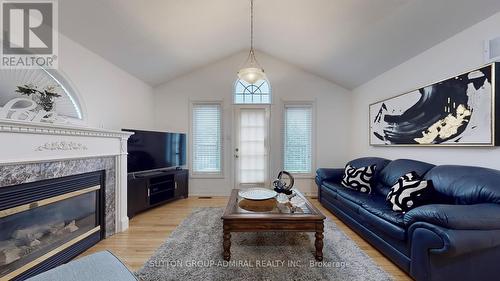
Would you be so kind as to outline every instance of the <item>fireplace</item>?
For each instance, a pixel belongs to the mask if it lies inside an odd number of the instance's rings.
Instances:
[[[0,188],[0,280],[23,280],[61,264],[65,263],[104,238],[105,232],[105,171],[93,172],[22,184]]]

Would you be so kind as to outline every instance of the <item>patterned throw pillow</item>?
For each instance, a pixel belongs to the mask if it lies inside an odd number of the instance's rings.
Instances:
[[[370,182],[372,177],[373,177],[376,165],[366,166],[368,167],[355,168],[347,164],[345,170],[341,184],[345,187],[351,189],[364,193],[371,193],[371,186]]]
[[[390,190],[386,198],[392,205],[392,210],[404,213],[416,207],[423,205],[428,204],[434,190],[432,181],[424,180],[415,172],[410,172],[399,178],[397,182]]]

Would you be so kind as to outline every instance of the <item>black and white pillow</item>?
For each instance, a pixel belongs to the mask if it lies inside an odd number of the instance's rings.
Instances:
[[[364,193],[371,193],[371,185],[370,183],[375,171],[376,165],[373,165],[359,168],[355,168],[349,165],[346,165],[344,174],[342,180],[341,184],[345,187]]]
[[[390,190],[386,199],[392,204],[392,208],[394,211],[405,212],[422,205],[428,204],[434,191],[432,181],[424,180],[415,172],[410,172],[399,178],[397,182]]]

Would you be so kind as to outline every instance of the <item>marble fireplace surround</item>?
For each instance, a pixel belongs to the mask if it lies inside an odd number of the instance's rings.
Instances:
[[[14,121],[0,120],[0,188],[7,186],[102,170],[106,172],[106,183],[105,190],[106,194],[105,205],[106,237],[118,232],[122,232],[128,228],[127,206],[127,140],[131,133],[125,132],[104,130],[85,127],[78,127]]]

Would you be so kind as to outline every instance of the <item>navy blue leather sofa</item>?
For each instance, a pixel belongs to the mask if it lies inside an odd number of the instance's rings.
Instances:
[[[322,204],[384,254],[416,280],[500,280],[500,171],[485,168],[453,165],[435,166],[431,164],[412,160],[401,159],[392,161],[386,159],[370,157],[352,160],[349,165],[359,167],[376,164],[376,170],[372,180],[372,194],[365,194],[347,189],[340,184],[344,169],[318,169],[316,177],[319,200]],[[432,180],[437,193],[431,204],[418,207],[406,213],[394,212],[385,199],[390,187],[395,184],[398,178],[410,171],[414,171],[428,180]]]

